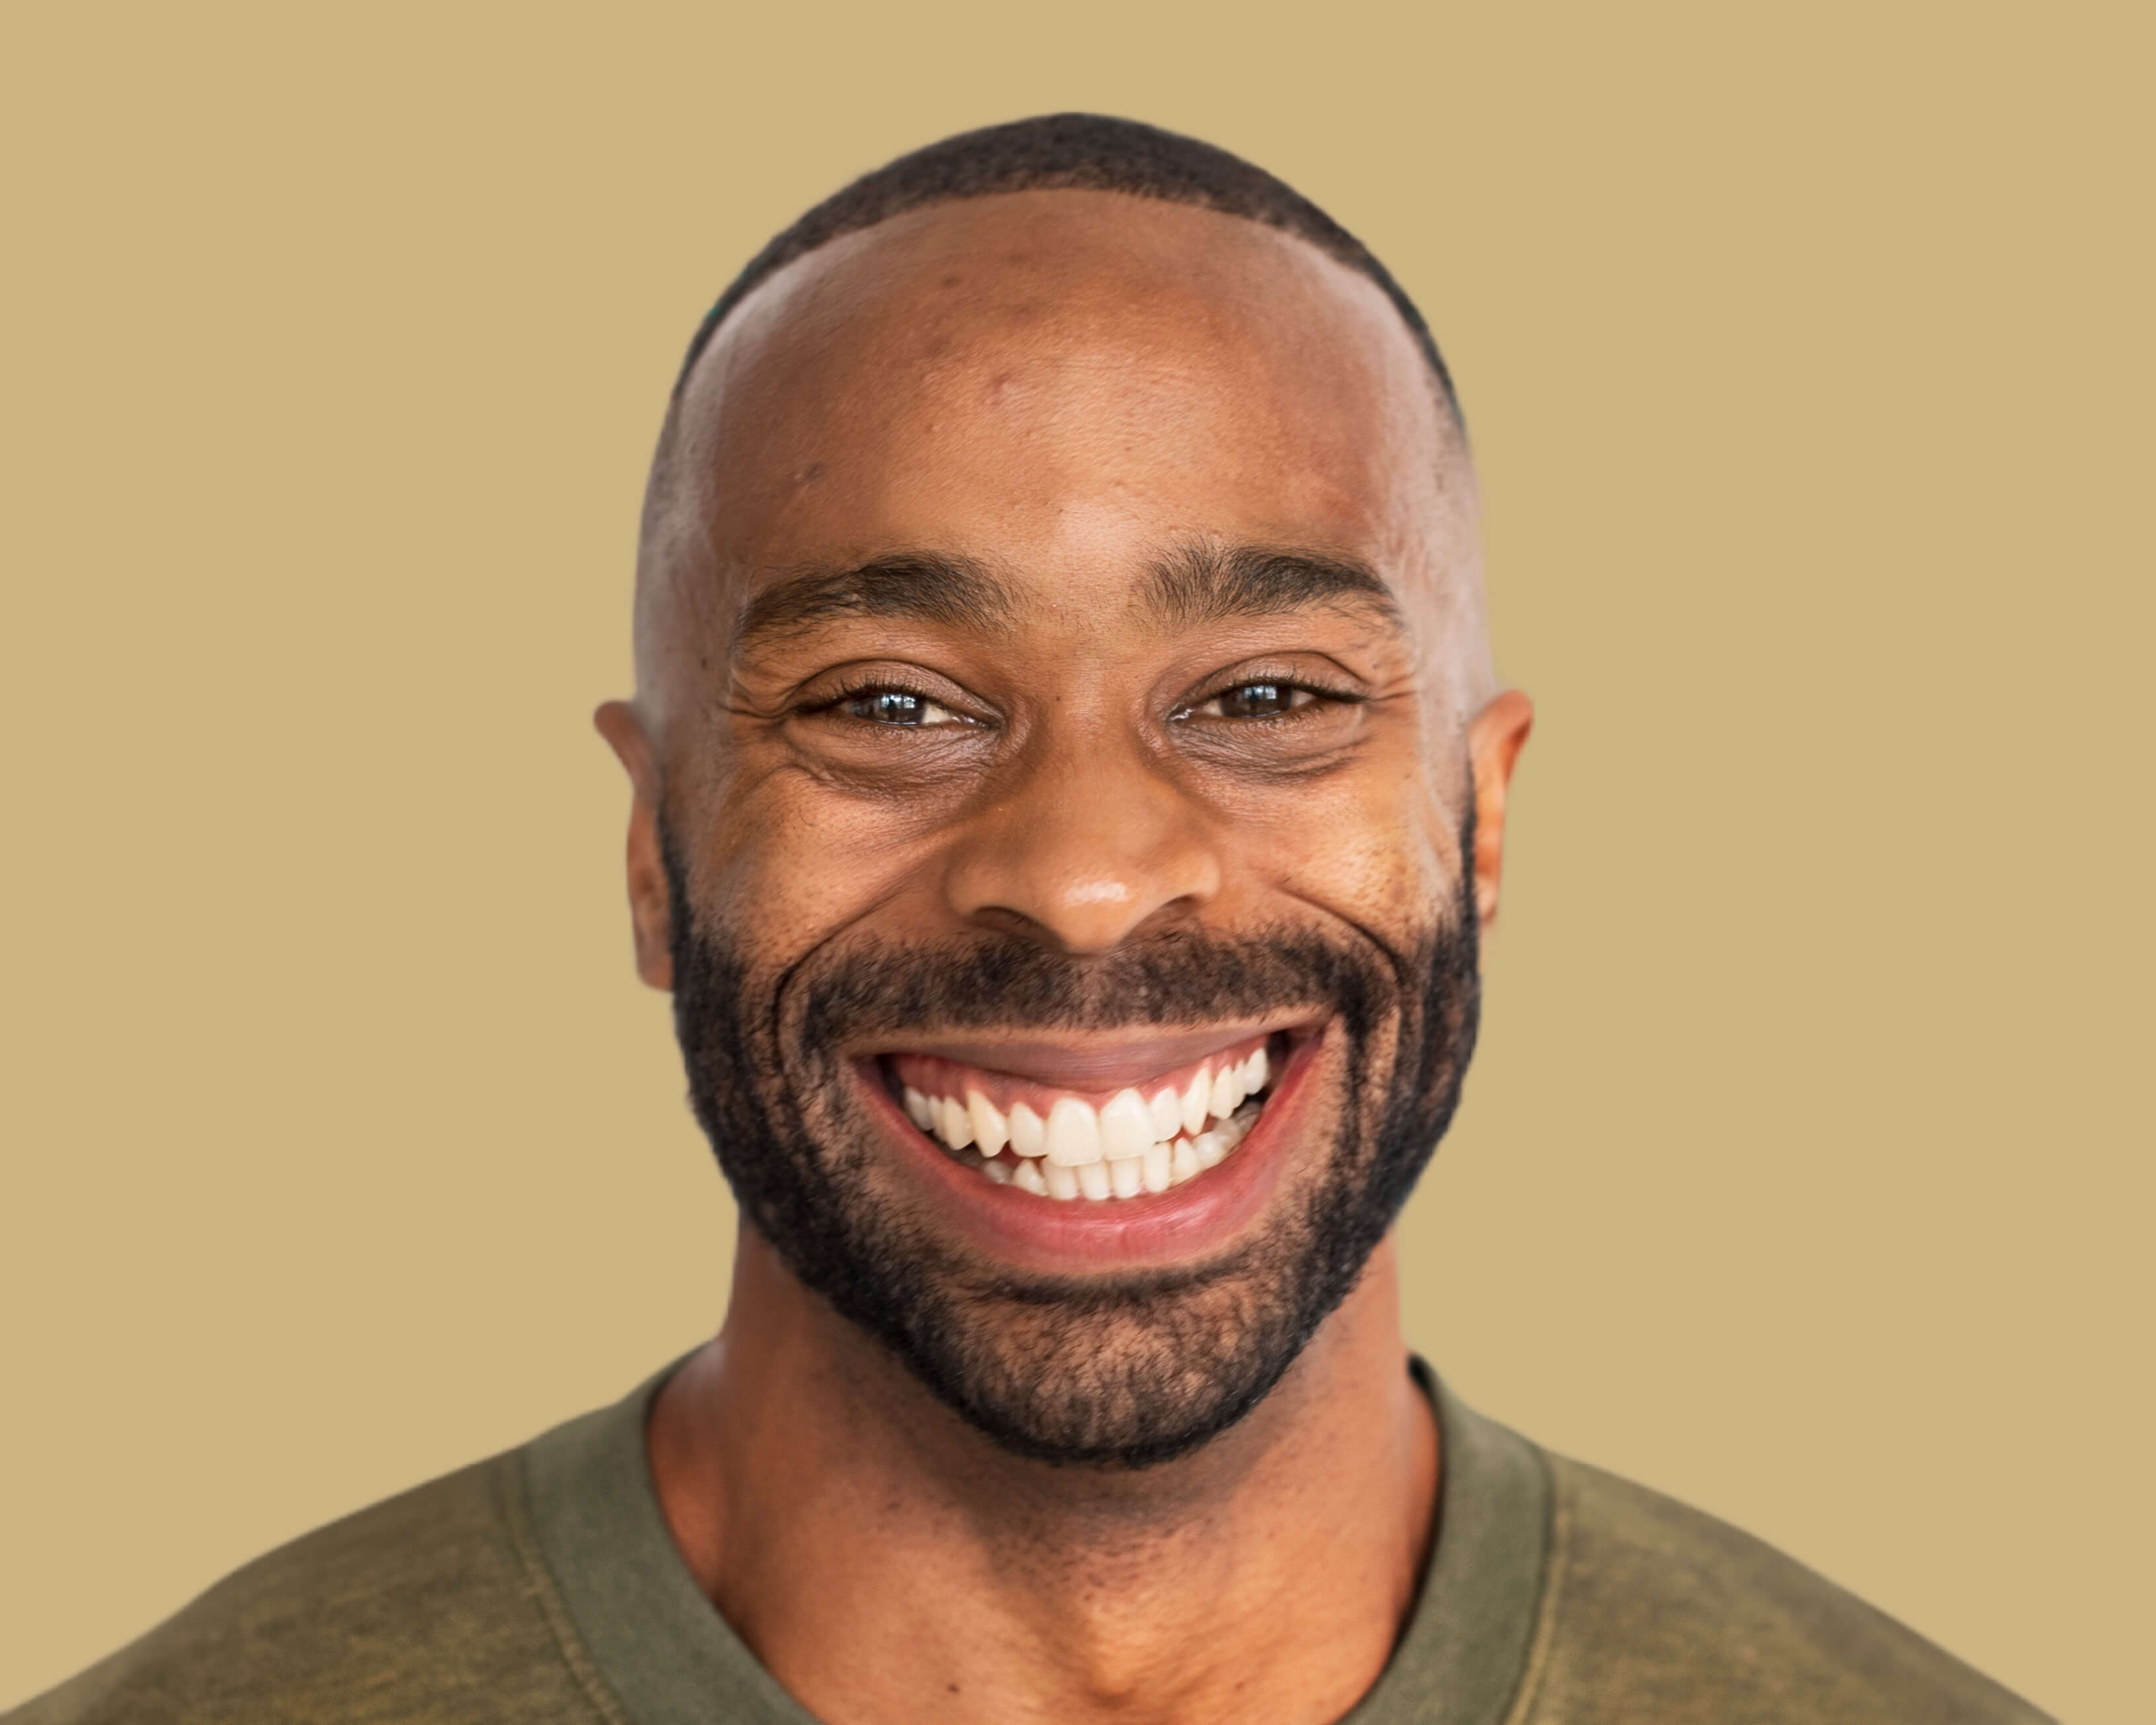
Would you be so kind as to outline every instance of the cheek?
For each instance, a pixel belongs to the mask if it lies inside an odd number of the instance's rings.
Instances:
[[[883,801],[835,796],[810,773],[790,762],[759,770],[745,762],[694,787],[694,839],[682,846],[700,917],[764,962],[783,962],[869,914],[904,889],[921,868],[932,841],[901,806]]]
[[[1402,748],[1394,758],[1374,758],[1358,764],[1358,770],[1305,785],[1267,814],[1260,831],[1246,828],[1248,854],[1280,889],[1379,932],[1404,938],[1427,932],[1455,897],[1461,857],[1457,815],[1419,757]]]

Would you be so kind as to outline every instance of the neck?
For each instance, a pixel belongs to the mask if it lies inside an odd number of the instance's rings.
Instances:
[[[1439,1469],[1435,1420],[1406,1369],[1391,1240],[1272,1394],[1241,1422],[1189,1456],[1142,1471],[1055,1466],[1009,1455],[948,1412],[874,1343],[801,1286],[752,1231],[743,1229],[726,1329],[670,1379],[655,1407],[648,1441],[660,1501],[675,1541],[701,1586],[778,1681],[827,1725],[935,1716],[939,1721],[1209,1722],[1260,1717],[1286,1725],[1337,1720],[1374,1682],[1412,1606],[1430,1535]]]

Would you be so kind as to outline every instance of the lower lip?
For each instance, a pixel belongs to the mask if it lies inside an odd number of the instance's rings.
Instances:
[[[1167,1192],[1125,1199],[1053,1199],[993,1182],[976,1169],[965,1167],[916,1130],[890,1094],[875,1060],[858,1062],[855,1070],[870,1108],[906,1153],[901,1165],[908,1176],[929,1189],[922,1202],[988,1255],[1014,1268],[1047,1276],[1094,1273],[1108,1267],[1150,1269],[1188,1266],[1219,1254],[1266,1204],[1278,1183],[1306,1111],[1306,1076],[1327,1036],[1322,1031],[1297,1039],[1251,1130],[1223,1162]]]

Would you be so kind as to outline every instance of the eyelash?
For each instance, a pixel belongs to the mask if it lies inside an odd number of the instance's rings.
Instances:
[[[1291,719],[1322,701],[1337,705],[1360,705],[1365,697],[1355,691],[1326,685],[1302,677],[1245,675],[1215,688],[1212,692],[1184,705],[1169,716],[1172,721],[1188,721],[1197,716],[1198,710],[1243,690],[1266,687],[1311,696],[1310,701],[1292,702],[1285,711],[1234,720],[1220,716],[1223,722],[1272,723]]]
[[[961,728],[990,728],[985,722],[963,713],[926,689],[887,676],[861,679],[802,709],[807,716],[844,715],[856,723],[883,729],[949,730]],[[1307,701],[1295,701],[1283,712],[1232,717],[1219,715],[1219,722],[1272,724],[1291,719],[1322,702],[1339,705],[1361,705],[1365,697],[1358,691],[1325,685],[1304,678],[1259,675],[1247,675],[1219,685],[1209,693],[1178,707],[1168,716],[1170,722],[1188,722],[1198,716],[1198,710],[1243,690],[1269,687],[1311,697]],[[908,726],[843,713],[850,704],[882,695],[903,696],[952,714],[957,722]]]
[[[926,689],[886,675],[864,678],[805,706],[802,712],[809,716],[836,715],[875,728],[942,730],[991,728],[987,723],[963,712]],[[907,726],[846,714],[843,711],[849,704],[882,695],[902,696],[952,714],[957,723]]]

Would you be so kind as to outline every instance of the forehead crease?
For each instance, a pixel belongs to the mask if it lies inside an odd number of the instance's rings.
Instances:
[[[1142,602],[1158,620],[1170,627],[1186,628],[1234,619],[1321,608],[1363,612],[1397,629],[1404,621],[1399,600],[1382,575],[1358,557],[1287,547],[1199,543],[1181,547],[1155,562],[1146,578]]]
[[[1016,612],[1016,598],[1004,582],[968,558],[942,552],[908,552],[879,557],[858,565],[793,570],[762,584],[743,598],[736,618],[733,641],[737,652],[802,634],[829,622],[857,618],[906,619],[955,629],[994,630],[1008,627]]]

